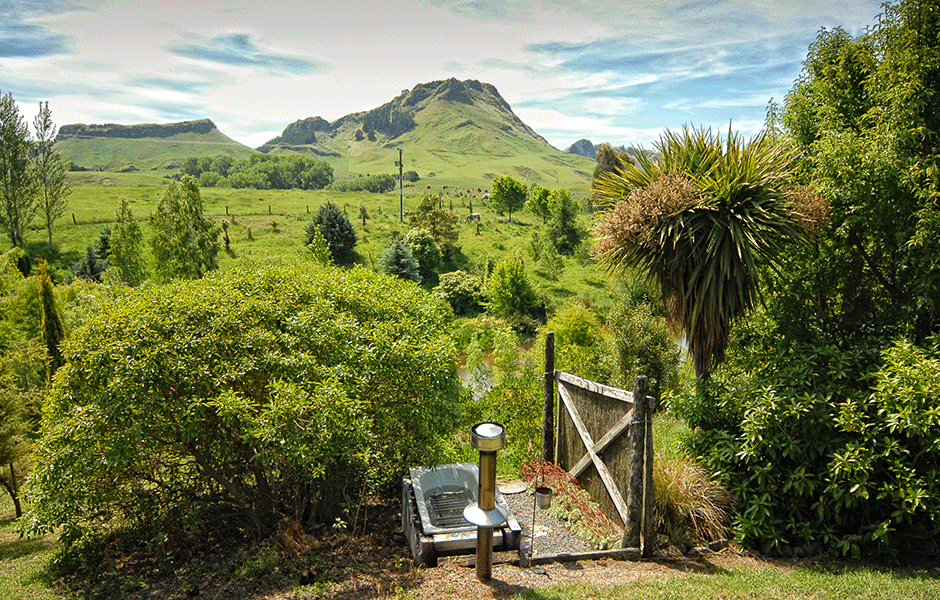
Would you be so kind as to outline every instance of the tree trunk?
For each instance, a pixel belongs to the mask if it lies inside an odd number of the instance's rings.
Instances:
[[[9,481],[0,475],[0,481],[10,496],[14,504],[16,518],[20,518],[22,515],[22,509],[19,494],[19,488],[16,479],[14,464],[9,462],[10,477]]]

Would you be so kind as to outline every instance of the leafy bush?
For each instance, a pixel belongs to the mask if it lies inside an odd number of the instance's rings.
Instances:
[[[421,228],[412,228],[407,231],[401,240],[409,247],[414,257],[418,262],[420,272],[424,281],[426,281],[433,276],[436,271],[440,268],[443,257],[440,247],[429,231]]]
[[[940,393],[940,352],[899,341],[883,352],[883,364],[862,380],[875,381],[870,394],[852,387],[859,379],[844,367],[859,360],[831,347],[800,346],[776,365],[776,378],[754,379],[735,386],[719,380],[702,387],[692,398],[673,403],[695,429],[689,440],[690,450],[705,461],[709,471],[718,473],[734,497],[738,510],[734,523],[736,538],[744,545],[769,553],[788,554],[822,548],[844,555],[911,556],[911,552],[935,554],[940,550],[940,414],[935,402]]]
[[[465,271],[454,271],[440,275],[438,284],[433,291],[435,295],[447,301],[451,306],[455,314],[459,316],[471,316],[482,310],[482,304],[484,300],[483,283],[479,277]]]
[[[456,350],[446,326],[448,310],[416,286],[360,269],[307,272],[300,268],[238,268],[204,278],[126,294],[71,334],[62,349],[68,363],[59,370],[44,415],[35,455],[37,467],[27,487],[31,509],[23,528],[31,533],[60,527],[67,544],[108,526],[138,525],[170,540],[185,541],[201,529],[235,523],[249,531],[271,533],[285,515],[306,524],[333,520],[347,505],[355,506],[361,492],[394,482],[407,465],[434,463],[441,455],[459,418],[460,387],[456,371]]]
[[[620,301],[613,309],[608,317],[608,327],[610,331],[608,356],[614,384],[631,389],[636,376],[645,375],[649,378],[650,394],[660,399],[664,391],[675,389],[679,383],[680,349],[670,333],[664,319],[654,315],[650,304],[642,303],[632,306]]]
[[[508,317],[515,314],[534,317],[540,314],[540,301],[530,281],[521,257],[515,254],[510,254],[498,263],[486,281],[487,311],[497,316]]]

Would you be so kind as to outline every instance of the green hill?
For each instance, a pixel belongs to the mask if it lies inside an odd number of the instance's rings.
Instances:
[[[127,125],[109,124],[96,125],[70,124],[61,126],[57,139],[57,148],[65,159],[82,169],[116,172],[149,171],[165,172],[178,170],[183,161],[190,156],[216,156],[227,154],[237,158],[244,158],[256,152],[221,133],[210,119],[175,123]]]
[[[509,105],[492,85],[473,80],[461,81],[452,79],[420,84],[374,110],[347,115],[331,123],[319,117],[309,118],[290,124],[280,136],[258,148],[263,152],[303,152],[322,157],[333,165],[338,177],[394,172],[399,148],[403,149],[404,169],[417,171],[422,179],[437,177],[451,180],[487,182],[497,175],[512,175],[525,181],[557,186],[581,186],[589,183],[595,164],[591,159],[562,152],[552,146],[516,116]]]

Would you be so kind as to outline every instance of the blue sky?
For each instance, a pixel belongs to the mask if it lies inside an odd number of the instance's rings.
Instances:
[[[209,117],[229,136],[254,148],[278,134],[291,122],[316,115],[331,121],[350,113],[375,108],[417,84],[446,78],[477,79],[494,85],[522,119],[561,150],[579,139],[649,147],[662,131],[689,125],[734,129],[751,136],[761,128],[769,99],[781,100],[797,78],[806,52],[821,28],[842,27],[856,36],[875,22],[881,4],[865,0],[769,0],[636,0],[631,2],[600,0],[392,0],[377,2],[301,0],[0,0],[0,93],[11,93],[30,122],[42,101],[48,101],[56,123],[162,123]]]

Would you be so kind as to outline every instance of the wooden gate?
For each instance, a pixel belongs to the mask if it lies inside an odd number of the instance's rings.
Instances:
[[[546,343],[546,404],[543,449],[552,448],[551,437],[555,437],[553,461],[578,479],[597,501],[606,514],[624,525],[623,548],[641,548],[643,556],[651,556],[654,547],[653,490],[652,471],[653,459],[651,419],[655,400],[647,395],[647,377],[638,377],[633,393],[583,379],[571,374],[549,368],[553,363],[553,343]],[[553,406],[550,390],[557,387],[557,406]],[[557,426],[551,428],[551,412],[557,414]]]

